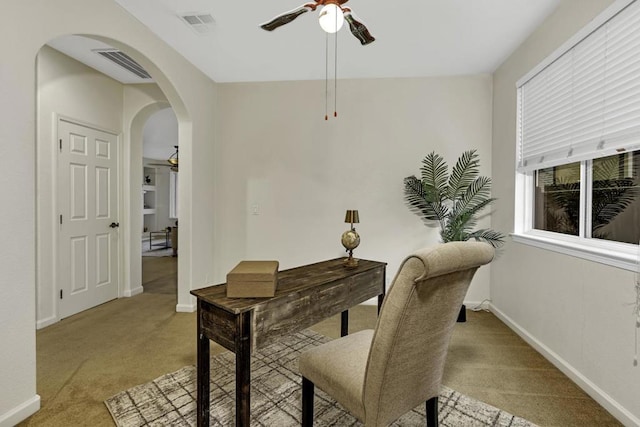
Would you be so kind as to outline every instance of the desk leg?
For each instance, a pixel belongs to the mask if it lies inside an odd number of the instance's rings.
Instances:
[[[239,314],[236,318],[236,328],[237,332],[235,353],[236,357],[236,427],[249,427],[250,423],[250,371],[251,367],[250,324],[250,312],[246,312]]]
[[[387,269],[383,270],[382,279],[382,293],[378,295],[378,314],[379,316],[380,312],[386,293],[386,270]]]
[[[341,337],[348,335],[348,325],[349,315],[348,310],[346,310],[341,313]]]
[[[197,426],[202,427],[209,427],[210,391],[210,356],[209,339],[202,334],[201,325],[201,302],[198,300],[197,321],[197,410]]]

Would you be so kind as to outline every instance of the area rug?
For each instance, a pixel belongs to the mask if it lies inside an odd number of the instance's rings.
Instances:
[[[326,337],[308,329],[283,339],[252,355],[251,392],[251,426],[278,427],[299,426],[301,418],[301,388],[297,365],[298,356],[304,350],[328,341]],[[175,372],[164,375],[148,383],[136,386],[104,401],[118,427],[152,426],[196,426],[196,371],[194,366],[187,366]],[[447,427],[503,426],[516,427],[534,427],[532,423],[443,386],[439,398],[439,416],[440,426]],[[230,351],[211,357],[211,401],[210,426],[235,426],[235,356]],[[359,422],[341,406],[316,387],[315,408],[315,426],[361,426]],[[392,426],[425,426],[425,405],[421,405],[396,421]]]
[[[144,242],[143,245],[142,256],[149,257],[168,257],[173,256],[173,250],[171,247],[167,248],[155,248],[151,250],[148,249],[148,243]]]

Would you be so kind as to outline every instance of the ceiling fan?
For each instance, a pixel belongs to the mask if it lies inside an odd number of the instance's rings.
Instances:
[[[177,172],[178,172],[178,166],[179,162],[178,153],[178,145],[173,147],[177,150],[167,159],[167,163],[149,163],[150,166],[161,166],[170,167],[172,171]]]
[[[334,33],[338,31],[346,20],[349,25],[351,33],[364,45],[372,43],[375,39],[363,23],[355,19],[351,8],[341,6],[350,0],[314,0],[314,2],[304,4],[299,7],[274,18],[270,21],[261,25],[264,30],[271,31],[294,20],[299,16],[309,11],[315,11],[318,6],[323,6],[320,12],[319,21],[322,28],[329,33]]]

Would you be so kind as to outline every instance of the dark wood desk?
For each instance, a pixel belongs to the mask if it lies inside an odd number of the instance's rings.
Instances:
[[[209,340],[214,341],[236,354],[236,426],[248,427],[250,420],[250,358],[252,352],[272,342],[279,337],[299,331],[336,314],[342,313],[341,335],[348,334],[348,309],[378,295],[378,311],[385,294],[385,277],[386,263],[359,259],[358,267],[351,269],[343,267],[344,257],[278,272],[278,288],[273,298],[226,298],[226,284],[190,291],[197,299],[197,426],[209,426],[210,361]]]

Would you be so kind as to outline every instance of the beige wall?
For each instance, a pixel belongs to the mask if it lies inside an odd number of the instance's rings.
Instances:
[[[627,425],[640,425],[640,369],[632,367],[634,351],[634,320],[630,303],[634,301],[634,273],[592,262],[511,242],[503,250],[503,255],[493,262],[491,274],[491,295],[494,310],[610,411]],[[492,170],[495,196],[499,198],[496,214],[492,218],[493,224],[506,232],[513,232],[516,143],[516,81],[613,2],[609,0],[563,0],[557,10],[494,74],[494,90]]]
[[[123,145],[127,147],[128,155],[122,160],[123,182],[122,212],[128,215],[127,224],[121,224],[122,229],[130,231],[124,234],[125,243],[123,247],[123,296],[132,296],[142,292],[142,274],[140,254],[141,250],[140,230],[143,226],[142,210],[143,198],[140,188],[143,178],[142,160],[143,156],[143,132],[144,126],[150,116],[161,109],[171,107],[165,96],[158,86],[153,84],[124,85],[123,128]],[[182,288],[186,287],[184,282]],[[128,186],[126,181],[128,176]]]
[[[179,308],[193,309],[193,300],[188,294],[188,288],[203,286],[214,273],[213,232],[211,221],[213,214],[212,167],[216,85],[190,64],[177,52],[170,48],[114,2],[101,0],[59,0],[55,2],[10,0],[3,3],[3,12],[0,16],[0,50],[4,54],[0,66],[0,144],[11,157],[3,166],[0,196],[3,206],[0,223],[0,232],[5,240],[0,249],[0,269],[3,273],[0,308],[0,426],[12,425],[27,416],[39,407],[35,381],[36,279],[36,210],[36,55],[46,42],[58,36],[71,33],[97,35],[113,46],[123,49],[150,72],[172,105],[180,122],[181,170],[180,190],[181,238],[186,237],[179,262]],[[194,207],[191,191],[199,193],[198,204]],[[30,25],[24,26],[23,16],[31,17]],[[141,180],[136,180],[138,194]]]
[[[356,225],[362,243],[355,251],[356,257],[388,261],[387,280],[392,279],[402,259],[416,249],[439,241],[438,229],[428,227],[404,205],[403,177],[419,173],[423,157],[433,150],[443,155],[451,167],[464,150],[475,147],[479,152],[483,174],[489,175],[491,168],[491,131],[492,81],[489,75],[474,76],[409,79],[384,79],[339,81],[338,117],[324,121],[324,81],[219,84],[220,127],[217,138],[220,142],[215,158],[217,200],[224,200],[216,214],[216,234],[225,247],[216,251],[222,272],[228,271],[242,258],[278,259],[282,268],[345,255],[339,236],[350,226],[343,222],[346,209],[359,209],[361,223]],[[479,302],[488,297],[488,266],[479,271],[466,300]],[[260,215],[252,215],[254,204]]]

